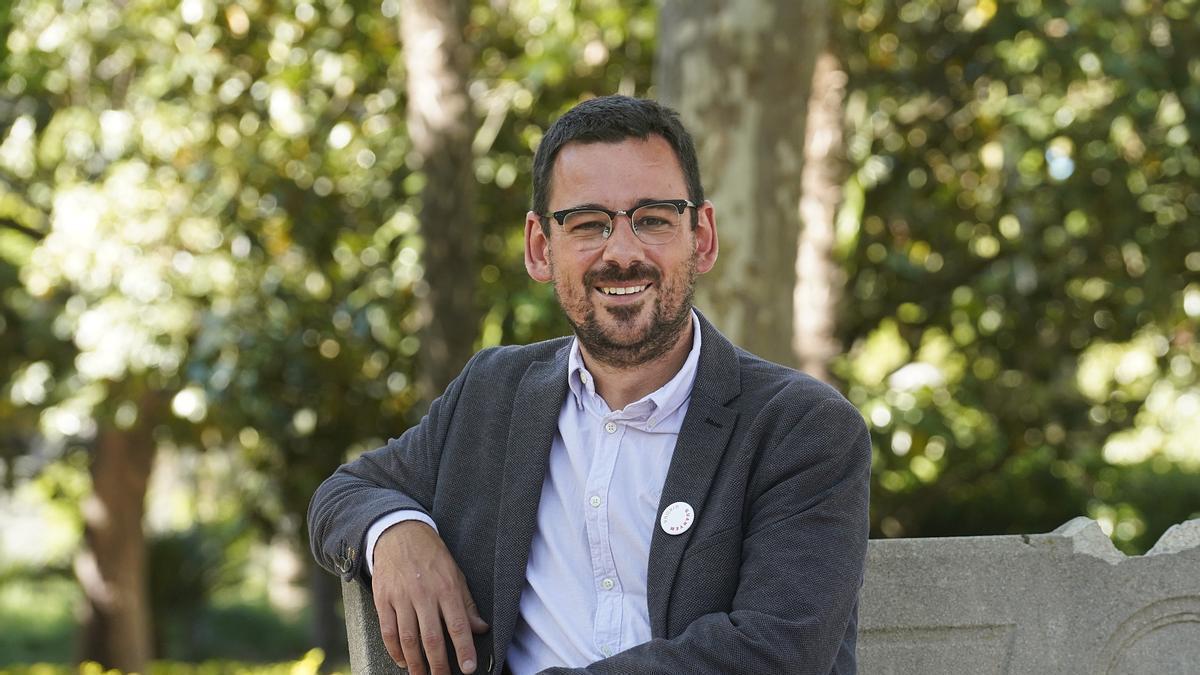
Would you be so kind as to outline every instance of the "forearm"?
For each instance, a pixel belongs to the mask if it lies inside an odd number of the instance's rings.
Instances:
[[[312,553],[321,566],[348,581],[359,576],[364,562],[367,530],[380,518],[395,511],[411,510],[430,515],[440,461],[448,427],[456,409],[470,365],[451,383],[444,394],[432,403],[428,412],[419,423],[382,447],[366,453],[340,467],[320,485],[310,502],[308,524]]]
[[[346,580],[359,576],[365,563],[368,529],[381,518],[398,511],[411,511],[428,514],[427,506],[394,485],[382,485],[357,473],[352,463],[342,467],[319,487],[311,502],[308,517],[310,543],[314,557],[321,566]]]

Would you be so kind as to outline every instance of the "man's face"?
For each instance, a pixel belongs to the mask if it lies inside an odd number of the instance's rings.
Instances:
[[[715,218],[710,202],[697,207],[699,226],[693,231],[691,209],[684,210],[676,237],[666,244],[647,244],[636,237],[625,214],[614,218],[612,235],[599,247],[588,251],[569,240],[551,217],[551,235],[547,240],[534,213],[526,216],[526,262],[531,276],[540,281],[553,281],[557,297],[588,355],[611,366],[626,367],[643,364],[668,352],[680,339],[690,325],[691,298],[696,275],[708,271],[716,258]],[[598,206],[613,211],[628,209],[650,200],[688,199],[686,185],[681,168],[669,144],[658,135],[644,139],[629,139],[616,143],[570,143],[560,148],[552,173],[548,212],[583,206]]]

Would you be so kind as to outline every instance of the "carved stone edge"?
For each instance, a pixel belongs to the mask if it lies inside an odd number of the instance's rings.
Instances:
[[[1050,535],[1070,539],[1073,552],[1091,556],[1113,564],[1139,556],[1127,556],[1117,549],[1095,520],[1080,516],[1072,519],[1054,530]],[[1143,557],[1183,553],[1200,548],[1200,519],[1192,519],[1172,526],[1161,536],[1155,544]]]
[[[1051,534],[1071,539],[1072,548],[1075,553],[1091,556],[1112,564],[1116,564],[1127,559],[1126,555],[1117,549],[1110,538],[1104,532],[1096,520],[1080,516],[1072,519],[1054,530]]]
[[[1096,520],[1079,515],[1048,533],[1012,535],[981,535],[921,538],[889,538],[871,539],[869,555],[877,556],[886,551],[889,556],[918,557],[930,555],[929,545],[935,543],[945,552],[951,547],[970,546],[981,544],[994,545],[1011,542],[1017,545],[1021,542],[1036,549],[1056,549],[1069,542],[1072,552],[1096,558],[1112,564],[1153,556],[1183,553],[1200,548],[1200,518],[1188,520],[1170,527],[1159,539],[1153,547],[1142,556],[1127,556],[1117,548]]]
[[[1180,553],[1194,549],[1200,549],[1200,519],[1193,519],[1171,526],[1145,555],[1150,556]]]

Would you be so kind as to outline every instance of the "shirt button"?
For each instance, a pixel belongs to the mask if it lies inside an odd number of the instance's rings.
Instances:
[[[605,646],[601,650],[602,655],[606,657],[611,656],[612,652],[612,651],[609,647]]]
[[[616,424],[612,422],[607,422],[604,428],[607,432],[611,434],[616,432],[617,428]]]
[[[601,585],[604,590],[611,590],[615,587],[615,582],[610,578],[606,578],[602,580]]]
[[[589,384],[589,375],[585,372],[581,372],[580,377],[581,381],[585,384]]]
[[[593,507],[599,507],[602,502],[601,497],[593,495],[589,500],[590,505]]]

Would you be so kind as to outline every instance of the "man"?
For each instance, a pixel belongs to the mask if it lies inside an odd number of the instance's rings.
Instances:
[[[692,141],[673,112],[652,101],[617,96],[590,100],[569,111],[548,130],[535,156],[533,208],[525,218],[525,265],[533,280],[552,283],[576,336],[527,346],[489,349],[476,354],[416,428],[342,467],[318,489],[310,508],[309,524],[314,554],[323,566],[371,587],[386,647],[393,658],[414,673],[481,672],[712,673],[854,673],[857,603],[866,547],[870,444],[863,420],[848,402],[825,384],[737,349],[690,306],[695,276],[711,269],[719,253],[715,208],[704,199]]]

